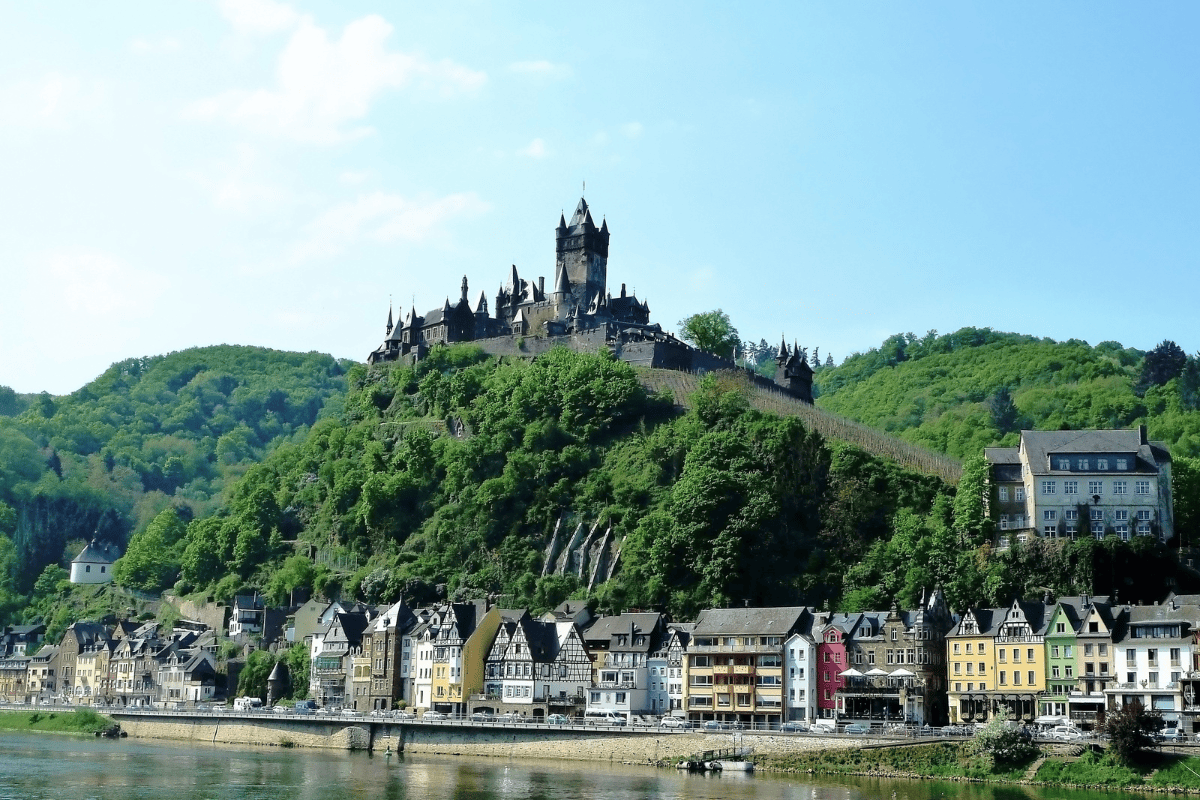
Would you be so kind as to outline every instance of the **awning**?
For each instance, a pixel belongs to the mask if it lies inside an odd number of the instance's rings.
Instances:
[[[915,673],[903,668],[900,668],[890,673],[889,677],[900,678],[915,677]]]
[[[838,673],[840,677],[864,677],[864,674],[853,668],[850,668],[842,672]]]
[[[885,671],[876,667],[868,671],[865,675],[867,677],[883,677],[889,674]]]

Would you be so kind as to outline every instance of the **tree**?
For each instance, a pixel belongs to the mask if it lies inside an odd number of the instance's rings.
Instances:
[[[262,650],[255,650],[247,656],[245,665],[239,675],[237,692],[239,696],[257,697],[265,701],[267,693],[267,681],[276,661],[275,657],[268,651]]]
[[[151,592],[160,591],[172,583],[179,570],[178,549],[177,545],[185,534],[186,526],[173,508],[168,508],[155,517],[145,530],[133,536],[124,555],[114,564],[113,573],[114,580],[120,585]]]
[[[1030,760],[1038,753],[1038,748],[1029,740],[1022,733],[1010,719],[1008,706],[1000,706],[997,713],[993,715],[986,725],[975,734],[971,747],[974,752],[991,762],[989,766],[1003,766],[1020,764]]]
[[[1170,340],[1165,340],[1145,355],[1140,379],[1138,383],[1138,394],[1144,396],[1146,390],[1153,386],[1163,385],[1180,375],[1187,363],[1187,356],[1180,346]]]
[[[1001,435],[1017,430],[1019,423],[1019,412],[1014,403],[1010,389],[1006,386],[998,388],[989,400],[989,409],[994,426]]]
[[[1105,730],[1109,737],[1108,749],[1121,763],[1130,764],[1135,760],[1140,751],[1153,745],[1154,741],[1153,735],[1162,727],[1162,717],[1160,713],[1146,710],[1140,702],[1135,701],[1107,714],[1105,725]]]
[[[1200,459],[1188,458],[1180,456],[1172,460],[1171,477],[1175,519],[1175,533],[1182,546],[1194,546],[1200,539]]]
[[[701,350],[727,358],[732,358],[734,348],[741,346],[738,331],[733,326],[728,315],[720,309],[712,311],[696,314],[688,317],[678,323],[680,337]]]

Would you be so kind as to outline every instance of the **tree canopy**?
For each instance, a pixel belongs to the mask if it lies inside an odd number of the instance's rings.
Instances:
[[[741,345],[737,329],[733,326],[728,315],[720,309],[696,314],[685,318],[678,323],[679,337],[701,350],[727,358],[732,358],[735,349]]]

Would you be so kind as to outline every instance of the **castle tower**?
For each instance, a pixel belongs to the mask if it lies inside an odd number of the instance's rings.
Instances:
[[[556,232],[556,275],[560,268],[567,278],[575,302],[586,307],[597,294],[604,296],[606,292],[607,262],[610,235],[605,220],[599,230],[595,225],[585,199],[581,198],[569,223],[560,214],[560,222]]]

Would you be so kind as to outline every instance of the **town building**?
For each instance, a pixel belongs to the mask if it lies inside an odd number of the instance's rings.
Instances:
[[[417,620],[412,610],[402,601],[398,601],[382,612],[372,623],[370,641],[370,671],[369,706],[371,710],[392,710],[398,700],[412,701],[408,686],[412,641],[409,635]]]
[[[583,641],[592,660],[592,682],[588,694],[585,714],[599,714],[613,713],[628,719],[632,716],[651,714],[650,693],[650,656],[660,649],[667,634],[665,620],[661,613],[628,613],[601,617],[592,622],[583,633]]]
[[[1165,542],[1174,536],[1169,453],[1164,443],[1148,441],[1145,426],[1131,430],[1021,431],[1019,446],[984,449],[990,468],[992,513],[997,522],[997,544],[1001,547],[1036,536],[1053,539],[1091,535],[1098,539],[1110,534],[1127,541],[1133,536],[1154,536]]]
[[[1197,637],[1200,633],[1200,606],[1185,602],[1191,598],[1170,596],[1166,602],[1149,606],[1123,606],[1118,608],[1113,643],[1115,680],[1105,686],[1109,709],[1138,703],[1161,714],[1166,727],[1191,734],[1200,733],[1200,710],[1196,701],[1197,680],[1193,671],[1197,655]]]
[[[1015,600],[1009,607],[1000,609],[967,609],[959,622],[946,636],[949,673],[949,716],[951,722],[985,722],[995,714],[1000,706],[1007,706],[1012,719],[1031,722],[1038,716],[1046,687],[1046,630],[1056,607],[1045,603],[1024,603]]]
[[[758,726],[773,726],[781,723],[784,712],[784,643],[803,628],[805,616],[812,613],[805,607],[777,607],[752,609],[710,609],[701,612],[696,620],[687,654],[686,712],[691,720],[718,720]]]
[[[817,702],[818,692],[816,667],[818,656],[817,646],[811,624],[815,619],[811,614],[806,616],[807,627],[792,634],[785,642],[785,652],[784,663],[787,694],[785,701],[785,716],[787,721],[810,721],[818,718]]]
[[[241,595],[235,596],[228,628],[228,634],[230,638],[237,638],[243,636],[258,636],[263,633],[266,608],[264,599],[256,593],[252,595]]]

